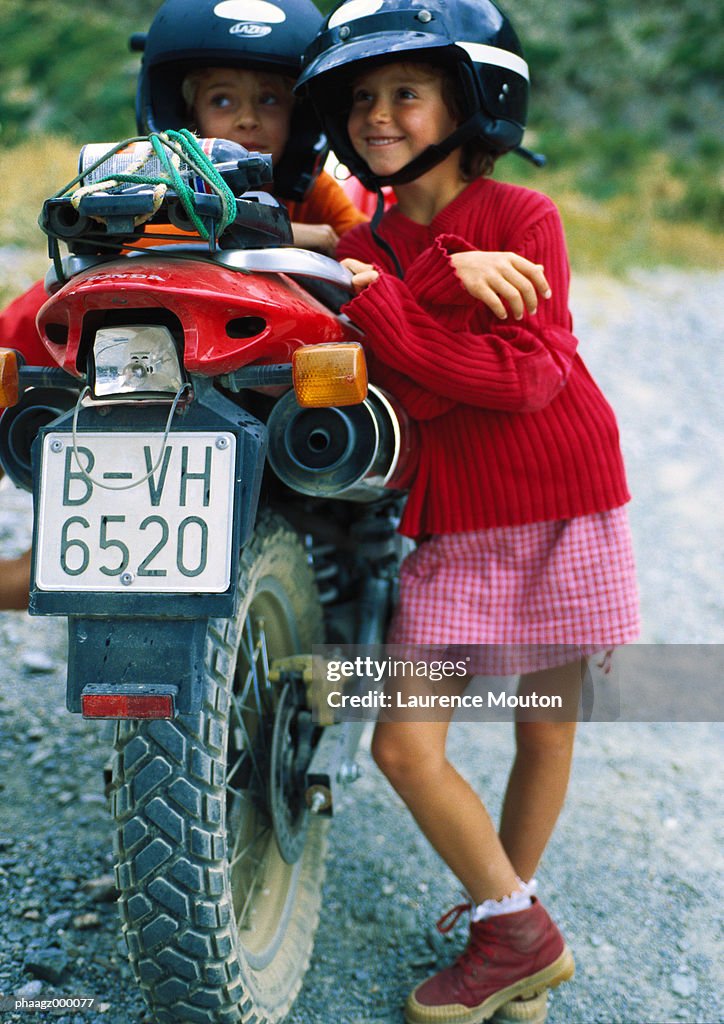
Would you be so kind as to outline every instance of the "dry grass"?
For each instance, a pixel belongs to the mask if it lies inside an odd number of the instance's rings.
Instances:
[[[578,273],[609,273],[620,276],[633,267],[654,267],[664,265],[687,268],[715,269],[724,267],[724,249],[720,236],[693,220],[686,222],[661,219],[660,210],[681,200],[684,193],[684,184],[672,174],[669,157],[662,153],[654,153],[630,181],[626,193],[605,201],[597,202],[584,196],[575,186],[575,168],[518,174],[519,165],[512,163],[505,168],[504,175],[509,180],[517,180],[550,195],[559,207],[565,226],[572,267]]]
[[[595,203],[564,187],[558,193],[555,188],[547,190],[559,206],[565,226],[572,267],[578,273],[594,273],[607,272],[621,277],[632,267],[651,268],[664,265],[685,268],[720,269],[724,268],[724,248],[721,237],[707,230],[701,224],[665,221],[653,215],[640,195],[628,195],[603,203]]]
[[[36,223],[43,201],[53,194],[75,176],[79,150],[76,145],[65,140],[49,137],[42,137],[14,148],[0,150],[0,307],[46,273],[49,264],[46,239]]]

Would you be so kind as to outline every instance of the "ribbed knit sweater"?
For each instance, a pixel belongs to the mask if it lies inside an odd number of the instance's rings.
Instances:
[[[394,207],[383,216],[379,233],[394,248],[405,277],[399,280],[386,253],[375,243],[368,224],[354,229],[339,242],[338,258],[353,257],[376,265],[381,276],[344,307],[344,312],[364,331],[371,379],[395,395],[421,430],[420,460],[402,519],[401,532],[414,537],[569,518],[615,508],[629,500],[614,414],[577,353],[568,306],[569,268],[560,217],[552,201],[540,193],[485,178],[474,181],[426,226],[413,222]],[[501,321],[464,289],[449,258],[455,251],[511,251],[543,266],[553,297],[539,300],[536,314]]]

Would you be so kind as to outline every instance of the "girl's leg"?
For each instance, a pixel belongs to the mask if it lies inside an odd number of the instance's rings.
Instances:
[[[476,905],[487,899],[499,899],[519,889],[516,876],[490,818],[479,797],[445,757],[445,745],[452,711],[442,720],[446,711],[436,711],[436,721],[382,721],[377,724],[372,743],[373,757],[394,788],[407,805],[424,835],[457,877]]]
[[[500,900],[520,889],[515,871],[480,799],[444,756],[451,711],[443,720],[431,721],[379,721],[371,745],[375,760],[409,808],[425,836],[462,883],[476,906],[488,900]],[[472,912],[468,946],[454,963],[417,986],[406,1001],[405,1020],[410,1024],[439,1024],[442,1020],[461,1019],[461,1003],[467,1020],[487,1020],[502,1006],[519,996],[529,996],[572,977],[574,962],[562,936],[541,904],[534,898],[525,909],[480,916],[477,909]]]
[[[570,773],[575,734],[576,721],[517,721],[515,726],[516,756],[509,778],[501,817],[500,838],[507,855],[519,877],[527,881],[532,877],[554,828],[564,801]],[[576,711],[582,679],[586,670],[586,660],[578,660],[567,665],[521,677],[520,692],[559,693],[564,697],[564,711],[567,716]]]

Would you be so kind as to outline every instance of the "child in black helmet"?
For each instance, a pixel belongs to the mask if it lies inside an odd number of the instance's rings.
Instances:
[[[348,0],[336,9],[308,51],[298,85],[312,98],[337,156],[372,190],[392,184],[398,202],[378,222],[354,229],[341,241],[337,254],[353,273],[357,296],[343,310],[364,331],[372,379],[394,393],[421,430],[420,460],[400,529],[421,543],[401,567],[400,598],[387,640],[423,662],[431,645],[469,657],[470,675],[520,675],[523,691],[557,695],[566,701],[561,719],[516,721],[516,752],[497,833],[481,800],[448,760],[445,748],[453,701],[426,718],[391,712],[376,724],[372,755],[413,814],[420,828],[466,889],[470,900],[440,920],[446,932],[462,912],[470,913],[470,943],[455,963],[416,987],[407,1000],[407,1024],[477,1024],[492,1017],[544,1020],[546,1006],[515,1004],[571,977],[575,966],[565,940],[536,896],[533,876],[566,796],[580,686],[588,657],[637,637],[638,610],[631,544],[624,506],[628,496],[614,415],[580,360],[567,306],[568,266],[560,220],[552,202],[540,193],[494,181],[488,175],[496,157],[520,145],[526,118],[528,70],[509,20],[488,0]],[[414,677],[393,680],[402,699],[416,692]]]
[[[346,196],[340,186],[321,169],[327,152],[326,140],[310,104],[293,100],[292,88],[300,66],[301,53],[322,21],[312,0],[280,0],[255,7],[269,20],[239,21],[239,7],[210,0],[169,0],[160,7],[147,36],[138,87],[137,116],[140,133],[193,125],[200,135],[230,138],[251,149],[272,153],[275,175],[275,194],[287,204],[296,245],[332,255],[340,236],[367,219]],[[35,326],[35,316],[47,297],[40,281],[0,313],[0,343],[20,350],[30,365],[45,365],[51,361],[41,344]],[[0,560],[0,610],[27,608],[31,558],[29,550],[18,558]],[[270,143],[264,136],[270,120],[276,130]],[[151,230],[146,241],[153,241]]]
[[[287,0],[245,7],[208,0],[165,0],[147,33],[138,90],[137,109],[139,131],[146,132],[192,126],[199,136],[227,138],[249,149],[273,154],[274,194],[286,203],[292,223],[295,244],[332,255],[340,235],[367,218],[357,210],[334,179],[322,170],[328,145],[310,103],[294,99],[292,89],[300,68],[301,54],[322,20],[312,0]],[[242,22],[240,12],[247,9],[254,17]]]

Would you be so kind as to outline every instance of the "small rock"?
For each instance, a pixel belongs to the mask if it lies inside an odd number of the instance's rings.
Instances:
[[[72,912],[68,911],[59,911],[48,916],[46,920],[46,927],[50,930],[57,928],[61,928],[68,924],[72,916]]]
[[[22,915],[24,919],[32,921],[38,921],[42,918],[40,912],[36,909],[30,909],[25,911]]]
[[[38,980],[34,980],[27,983],[15,991],[15,997],[19,999],[33,999],[38,997],[42,991],[42,982]]]
[[[414,968],[420,968],[432,966],[436,963],[437,957],[432,951],[430,954],[423,954],[415,958],[410,961],[410,966]]]
[[[63,806],[67,805],[76,799],[76,794],[70,791],[65,790],[59,793],[57,797],[57,802]]]
[[[679,973],[671,976],[671,989],[677,995],[683,998],[687,998],[692,996],[696,993],[698,986],[696,978],[691,975]]]
[[[114,874],[106,874],[84,882],[80,889],[89,896],[93,902],[112,902],[118,899],[120,894],[116,887]]]
[[[600,935],[594,933],[589,936],[589,943],[595,947],[600,947],[604,940]]]
[[[27,763],[30,767],[34,767],[47,761],[53,756],[53,750],[50,748],[39,746],[28,759]]]
[[[54,671],[56,666],[54,662],[45,652],[36,650],[29,650],[24,652],[21,658],[21,664],[22,668],[31,673],[49,673]]]
[[[68,958],[63,950],[55,948],[37,949],[27,955],[24,965],[25,969],[37,977],[52,983],[58,983],[68,963]]]
[[[79,930],[88,930],[101,926],[101,917],[95,912],[90,912],[88,913],[78,915],[73,918],[73,926]]]

